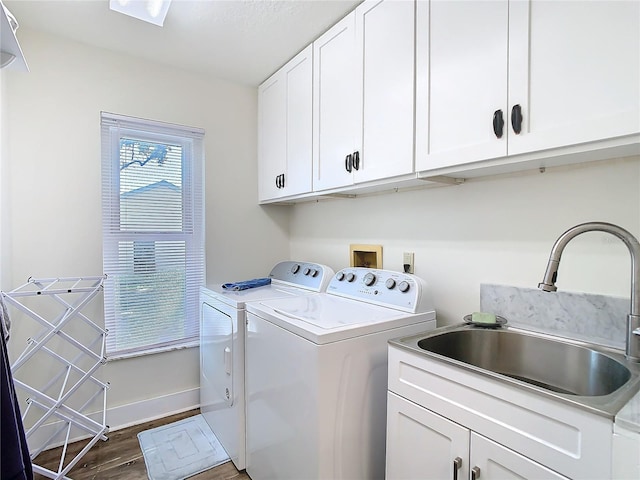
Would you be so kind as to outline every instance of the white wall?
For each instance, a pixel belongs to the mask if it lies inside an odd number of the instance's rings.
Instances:
[[[490,283],[535,288],[542,278],[552,245],[558,236],[573,225],[589,221],[603,221],[618,224],[640,238],[640,157],[537,173],[480,179],[456,186],[427,189],[351,199],[331,200],[300,204],[293,207],[291,222],[291,257],[307,258],[330,265],[336,270],[349,265],[349,243],[379,244],[383,245],[383,269],[402,270],[402,251],[415,252],[415,272],[429,283],[434,295],[439,325],[462,322],[462,316],[479,309],[479,284]],[[630,288],[630,258],[626,247],[616,238],[600,233],[586,233],[572,242],[565,250],[559,272],[558,289],[606,294],[629,297]]]
[[[3,291],[18,287],[30,277],[47,277],[97,275],[102,274],[100,111],[110,112],[205,128],[206,191],[207,281],[214,282],[236,280],[262,275],[289,253],[287,210],[279,207],[264,208],[258,207],[256,169],[256,89],[180,72],[173,69],[71,42],[43,33],[21,29],[21,45],[29,63],[30,73],[3,72],[3,180],[7,175],[11,182],[2,182],[2,232],[9,232],[9,239],[2,238]],[[102,378],[111,382],[107,404],[112,408],[183,392],[196,399],[199,383],[198,348],[111,362],[102,369]],[[21,351],[27,333],[20,331],[20,320],[14,316],[14,333],[11,343],[13,356]],[[103,325],[102,304],[98,300],[89,311]],[[155,414],[143,408],[139,413],[148,417]],[[12,264],[5,277],[6,259]],[[118,419],[110,419],[111,425],[118,426]],[[165,408],[173,408],[167,399]]]

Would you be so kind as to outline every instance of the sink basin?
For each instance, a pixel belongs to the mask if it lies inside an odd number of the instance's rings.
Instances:
[[[511,330],[474,328],[463,330],[451,331],[419,340],[417,344],[420,349],[430,352],[561,394],[584,396],[599,396],[611,394],[627,383],[631,377],[631,372],[625,365],[604,354],[590,348]]]
[[[424,333],[391,340],[391,345],[413,352],[428,359],[488,377],[514,388],[524,389],[612,419],[640,389],[640,364],[627,360],[622,350],[565,338],[512,326],[503,326],[499,328],[482,328],[465,324],[441,327]]]

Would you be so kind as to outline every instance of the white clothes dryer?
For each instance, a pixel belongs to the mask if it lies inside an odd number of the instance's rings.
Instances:
[[[333,275],[333,269],[324,265],[306,262],[284,261],[274,266],[270,274],[271,285],[237,291],[224,290],[220,284],[200,288],[200,393],[201,413],[239,471],[246,468],[245,406],[245,307],[248,302],[283,297],[295,297],[324,291]]]
[[[363,268],[349,268],[338,271],[329,284],[326,293],[253,302],[247,305],[246,371],[247,419],[247,472],[253,480],[284,479],[383,479],[385,474],[385,443],[388,340],[433,329],[436,325],[435,313],[427,285],[418,277],[403,273]]]

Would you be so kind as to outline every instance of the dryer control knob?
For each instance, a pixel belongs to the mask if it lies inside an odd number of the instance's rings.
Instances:
[[[371,273],[367,273],[364,278],[363,280],[365,285],[368,286],[370,286],[374,284],[376,280],[376,279],[375,275]]]
[[[389,278],[386,282],[385,284],[388,289],[393,289],[396,285],[395,279]]]
[[[341,271],[336,274],[336,279],[339,281],[343,281],[345,277],[344,273]]]
[[[310,271],[311,271],[310,268],[306,267],[308,268],[305,268],[303,272],[305,276],[306,275],[309,275]]]
[[[312,277],[316,277],[318,274],[318,270],[316,269],[312,269],[310,273],[310,274]]]
[[[399,290],[404,293],[405,293],[410,290],[410,285],[407,281],[403,281],[398,284],[398,286]]]
[[[291,273],[296,274],[300,269],[300,265],[298,264],[296,264],[291,267]]]
[[[353,282],[355,279],[355,274],[353,273],[348,273],[346,278],[348,282]]]

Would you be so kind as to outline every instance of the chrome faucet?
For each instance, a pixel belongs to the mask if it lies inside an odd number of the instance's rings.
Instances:
[[[632,265],[631,282],[631,303],[630,312],[627,318],[627,333],[625,355],[628,360],[640,363],[640,243],[631,233],[616,225],[602,222],[589,222],[572,227],[561,235],[556,241],[552,248],[545,274],[542,282],[537,287],[544,291],[551,292],[557,290],[555,283],[557,279],[557,273],[562,253],[567,244],[575,237],[582,233],[592,231],[600,231],[609,233],[619,238],[626,245],[630,252]]]

